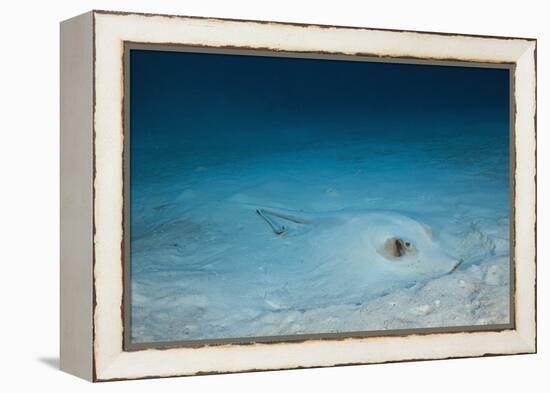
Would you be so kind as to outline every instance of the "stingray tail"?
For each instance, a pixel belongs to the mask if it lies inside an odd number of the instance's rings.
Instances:
[[[287,234],[288,230],[284,225],[280,225],[272,218],[275,217],[289,221],[299,224],[311,224],[311,221],[303,218],[292,215],[281,213],[266,209],[258,208],[256,212],[270,227],[275,234],[279,236],[283,236]]]
[[[278,212],[267,209],[257,209],[257,211],[261,211],[263,215],[269,215],[284,219],[298,224],[309,224],[313,223],[310,220],[292,215]]]

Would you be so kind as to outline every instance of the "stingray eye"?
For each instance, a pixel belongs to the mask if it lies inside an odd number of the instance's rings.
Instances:
[[[405,241],[400,238],[394,237],[396,238],[391,238],[386,240],[384,244],[383,253],[387,259],[397,260],[404,256],[409,252],[410,252],[409,248],[405,243]]]
[[[411,245],[411,243],[409,242],[405,242],[405,245],[408,249]]]

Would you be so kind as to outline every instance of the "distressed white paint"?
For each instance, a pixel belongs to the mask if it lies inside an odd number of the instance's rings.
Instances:
[[[93,235],[92,212],[92,184],[93,178],[92,143],[93,59],[92,12],[64,21],[60,27],[61,60],[60,65],[60,112],[61,116],[60,127],[60,298],[60,369],[86,379],[92,379],[92,350],[93,344],[92,321],[93,308],[92,291],[92,243]]]
[[[343,28],[308,27],[270,23],[226,21],[211,19],[95,13],[95,40],[96,52],[95,85],[96,92],[95,129],[96,176],[95,181],[95,286],[96,296],[94,349],[97,380],[195,374],[199,372],[226,372],[256,369],[274,369],[354,363],[369,363],[413,359],[427,359],[527,352],[535,352],[535,232],[535,127],[534,123],[535,103],[534,41],[517,39],[501,39]],[[267,48],[287,51],[334,52],[352,55],[359,53],[380,56],[446,59],[486,62],[508,62],[517,64],[515,80],[517,109],[516,122],[516,247],[515,251],[517,280],[516,330],[497,332],[456,333],[356,339],[338,341],[308,341],[304,343],[291,343],[224,346],[122,352],[123,321],[121,313],[122,289],[122,154],[123,144],[122,121],[122,61],[124,41],[197,45]]]

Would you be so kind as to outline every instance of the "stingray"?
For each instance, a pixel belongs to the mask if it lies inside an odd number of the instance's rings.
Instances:
[[[322,214],[297,214],[259,208],[255,211],[290,254],[300,249],[302,255],[307,255],[307,260],[301,263],[284,265],[288,271],[285,290],[266,296],[266,301],[275,308],[307,308],[317,305],[337,303],[339,298],[360,303],[367,299],[388,293],[398,288],[409,287],[436,277],[453,273],[463,261],[448,254],[443,246],[435,238],[430,227],[402,214],[391,212],[338,212]]]

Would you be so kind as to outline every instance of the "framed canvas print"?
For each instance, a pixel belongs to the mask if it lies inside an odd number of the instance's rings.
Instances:
[[[536,43],[535,39],[497,37],[94,11],[61,23],[61,369],[93,381],[113,380],[526,353],[536,352]]]

